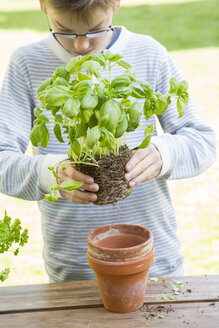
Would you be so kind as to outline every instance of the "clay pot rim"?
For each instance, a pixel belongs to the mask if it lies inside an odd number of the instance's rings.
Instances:
[[[117,252],[121,250],[123,251],[134,250],[139,248],[139,246],[146,246],[151,243],[153,242],[153,236],[150,230],[147,228],[143,226],[134,224],[124,223],[115,223],[117,224],[112,224],[101,226],[96,228],[91,231],[90,232],[87,237],[87,243],[92,247],[94,247],[99,250]],[[99,246],[91,240],[90,236],[96,229],[96,231],[109,227],[115,228],[117,226],[130,226],[139,228],[147,231],[149,235],[149,237],[146,241],[135,246],[128,247],[122,248],[112,248]]]
[[[154,247],[152,247],[152,250],[145,256],[137,259],[126,261],[107,261],[96,258],[87,251],[87,257],[92,259],[91,260],[96,264],[98,264],[104,266],[119,267],[123,266],[122,267],[134,265],[138,264],[145,261],[146,260],[150,259],[153,255],[154,257]]]

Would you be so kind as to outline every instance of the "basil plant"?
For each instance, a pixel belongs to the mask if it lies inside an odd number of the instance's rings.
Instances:
[[[135,73],[131,65],[123,59],[121,55],[106,50],[102,53],[90,55],[73,57],[66,66],[59,66],[54,72],[52,77],[42,82],[38,89],[37,94],[41,108],[34,108],[35,121],[30,136],[31,141],[34,146],[46,147],[50,137],[46,124],[54,124],[54,135],[60,143],[64,143],[63,134],[66,135],[69,146],[69,157],[74,164],[88,161],[94,165],[98,165],[95,159],[95,155],[106,156],[112,152],[117,156],[121,145],[125,140],[127,133],[143,127],[145,136],[138,148],[144,148],[148,146],[153,130],[153,125],[143,126],[139,124],[142,114],[147,121],[153,114],[160,115],[165,112],[173,97],[177,98],[177,108],[180,118],[184,113],[188,100],[188,86],[186,81],[178,81],[172,77],[170,81],[170,90],[165,96],[159,92],[155,92],[149,83],[137,80]],[[112,68],[116,65],[121,66],[124,70],[122,74],[112,79],[111,74]],[[61,186],[72,190],[78,188],[82,185],[74,182],[72,187],[68,181],[68,186]],[[108,79],[101,74],[103,70],[107,70]],[[44,115],[45,110],[52,114],[48,116]],[[143,103],[140,104],[139,99],[143,99]],[[50,168],[53,172],[55,176],[54,168]],[[52,200],[52,196],[46,196]]]

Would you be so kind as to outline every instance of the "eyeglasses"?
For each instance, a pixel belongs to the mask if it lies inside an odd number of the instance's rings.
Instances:
[[[54,32],[50,27],[50,31],[52,35],[56,38],[60,38],[73,40],[77,38],[79,36],[83,36],[89,39],[93,39],[96,38],[101,37],[107,33],[108,32],[112,30],[114,30],[112,26],[111,25],[107,28],[109,29],[102,30],[95,32],[89,32],[84,34],[80,34],[72,33],[74,34],[68,33],[69,34],[64,33]]]

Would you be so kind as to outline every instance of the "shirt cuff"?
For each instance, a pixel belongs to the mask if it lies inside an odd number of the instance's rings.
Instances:
[[[66,155],[49,155],[51,154],[43,156],[45,157],[45,158],[40,168],[39,175],[39,183],[41,191],[46,194],[51,193],[50,184],[52,183],[57,184],[57,181],[55,177],[52,173],[52,171],[48,169],[48,167],[52,167],[57,165],[61,162],[65,160],[67,160]]]
[[[162,161],[162,168],[160,174],[156,177],[159,178],[161,177],[167,179],[171,174],[172,165],[171,164],[171,156],[169,147],[167,141],[161,136],[152,136],[151,139],[150,143],[151,143],[157,148],[160,153],[160,154]]]

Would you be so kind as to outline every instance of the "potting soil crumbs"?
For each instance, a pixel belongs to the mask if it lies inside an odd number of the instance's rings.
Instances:
[[[142,313],[144,317],[147,321],[148,320],[156,318],[164,318],[165,316],[165,314],[167,314],[170,312],[174,312],[174,310],[171,305],[163,305],[151,306],[144,304],[140,309],[141,315]]]

